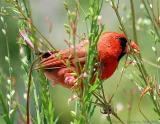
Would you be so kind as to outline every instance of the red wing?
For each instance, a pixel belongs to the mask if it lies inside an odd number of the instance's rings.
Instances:
[[[84,64],[86,59],[86,53],[87,55],[86,48],[84,47],[88,42],[89,41],[84,41],[82,42],[78,45],[77,45],[74,53],[74,48],[67,49],[59,51],[60,52],[52,53],[49,57],[45,58],[42,58],[42,60],[38,66],[39,66],[39,68],[49,69],[53,69],[62,68],[66,67],[67,63],[71,65],[71,66],[75,66],[75,63],[80,62],[80,64]]]

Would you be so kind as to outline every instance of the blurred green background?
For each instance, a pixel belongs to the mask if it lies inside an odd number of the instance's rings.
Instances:
[[[67,17],[66,12],[63,5],[64,0],[30,0],[32,12],[33,22],[37,27],[56,48],[63,49],[67,47],[63,40],[68,38],[66,33],[64,29],[64,25],[67,21]],[[119,88],[115,95],[113,100],[113,104],[118,114],[123,120],[127,121],[128,117],[128,111],[131,103],[132,103],[131,116],[131,121],[138,123],[143,123],[144,118],[143,118],[138,109],[138,103],[140,96],[140,92],[132,79],[135,79],[131,73],[138,75],[136,70],[131,64],[125,72]],[[18,31],[17,25],[17,21],[9,16],[2,16],[7,24],[7,28],[6,33],[8,39],[11,64],[13,68],[13,76],[16,81],[16,87],[21,99],[20,102],[25,105],[25,102],[23,98],[24,90],[23,91],[24,83],[23,85],[24,80],[21,76],[22,72],[20,66],[20,62],[19,47],[17,43]],[[141,5],[139,0],[135,0],[136,16],[136,21],[138,32],[138,40],[141,50],[142,56],[146,59],[155,63],[156,63],[156,58],[155,54],[152,50],[152,48],[155,44],[152,37],[149,35],[149,31],[151,28],[150,21],[146,18],[146,14],[143,7]],[[68,105],[67,100],[74,94],[69,90],[60,86],[53,87],[55,88],[50,87],[53,97],[56,116],[59,116],[58,124],[68,124],[72,119],[70,111],[74,109],[74,101]],[[103,6],[102,15],[102,20],[105,25],[105,31],[116,31],[120,32],[118,22],[115,14],[109,4],[104,2]],[[130,5],[128,0],[120,0],[120,4],[119,9],[120,13],[124,19],[128,34],[130,39],[132,39],[132,28],[130,16]],[[8,75],[8,65],[5,60],[5,56],[7,55],[6,42],[6,36],[0,31],[0,73],[7,77]],[[105,81],[105,93],[107,97],[111,96],[116,86],[117,80],[119,80],[121,71],[124,63],[124,57],[117,70],[111,78]],[[152,102],[146,94],[141,104],[141,108],[145,114],[150,120],[154,121],[158,120],[158,116],[154,113]],[[99,108],[97,107],[91,122],[93,124],[98,124],[96,123],[104,124],[108,123],[105,115],[101,114]],[[80,17],[80,21],[78,25],[78,34],[86,33],[86,27],[84,21],[84,17],[83,12]],[[145,65],[149,73],[156,78],[160,77],[157,72],[156,68],[146,64]],[[88,2],[85,0],[80,0],[81,5],[83,9],[87,12],[88,6]],[[52,22],[52,30],[50,33],[49,29],[48,22]],[[140,19],[145,19],[147,20],[145,24],[141,24]],[[4,1],[0,0],[0,7],[5,6]],[[71,7],[73,7],[75,2],[69,1]],[[4,27],[0,21],[0,30]],[[7,83],[4,79],[2,83]],[[114,124],[118,123],[116,119],[113,117],[116,121]]]

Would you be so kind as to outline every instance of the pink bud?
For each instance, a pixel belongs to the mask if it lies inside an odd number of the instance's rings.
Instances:
[[[34,46],[32,42],[29,38],[25,30],[21,30],[20,33],[20,35],[24,40],[29,47],[34,50]]]

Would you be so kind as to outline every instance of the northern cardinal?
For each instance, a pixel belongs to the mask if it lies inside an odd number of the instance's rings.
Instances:
[[[74,48],[72,48],[61,50],[57,52],[47,52],[43,54],[42,53],[41,59],[42,59],[39,65],[44,71],[46,77],[54,82],[54,84],[60,84],[66,87],[70,88],[74,86],[76,82],[76,78],[77,78],[75,74],[76,70],[76,64],[78,61],[83,68],[84,66],[86,61],[88,44],[89,42],[88,40],[84,40],[77,45],[75,49],[75,54],[74,52]],[[115,71],[121,58],[128,52],[128,45],[126,37],[124,34],[115,32],[106,32],[101,35],[101,36],[97,44],[98,56],[98,60],[100,64],[100,78],[103,80],[109,78]],[[132,42],[133,46],[133,48],[139,50],[139,48],[136,44]],[[69,65],[66,64],[69,63]]]

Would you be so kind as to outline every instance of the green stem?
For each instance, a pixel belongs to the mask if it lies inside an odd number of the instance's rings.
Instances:
[[[143,63],[142,62],[141,54],[137,55],[139,56],[133,55],[133,58],[137,61],[137,65],[139,69],[139,70],[141,73],[144,81],[147,87],[148,83],[147,85],[147,79],[145,79],[149,76],[148,75]],[[115,11],[117,17],[123,32],[124,32],[124,33],[127,37],[126,33],[126,31],[125,27],[122,22],[120,15],[118,11],[118,9],[115,5],[114,0],[111,0],[113,10]],[[160,111],[155,100],[154,99],[153,93],[152,95],[150,92],[150,96],[153,103],[155,107],[158,114],[159,115],[160,115]],[[135,32],[136,32],[135,23],[136,22],[132,22],[133,26],[135,29],[134,28]],[[135,19],[135,16],[133,12],[132,13],[132,18]],[[137,35],[135,36],[136,33],[134,34],[134,38],[137,38]],[[135,9],[131,8],[132,11],[135,11],[133,10]],[[149,12],[147,8],[146,8],[147,10],[147,12]],[[143,2],[145,1],[143,0],[142,0]],[[144,3],[145,7],[147,6],[145,5]],[[128,38],[127,39],[129,42]],[[155,25],[154,26],[155,28]],[[156,28],[155,29],[156,31]]]
[[[35,29],[39,34],[47,43],[53,50],[56,50],[56,48],[55,47],[53,47],[53,45],[49,42],[48,39],[40,32],[37,27],[33,24],[32,20],[31,22],[29,22],[33,18],[31,17],[31,12],[28,12],[30,10],[26,9],[27,16],[24,13],[23,10],[21,9],[21,6],[19,5],[19,2],[16,0],[17,6],[16,7],[21,14],[21,15],[28,24],[28,22],[30,23],[33,29]],[[26,3],[23,4],[25,5],[25,8],[27,8]],[[33,32],[35,32],[32,30],[33,35],[34,34]],[[29,4],[29,3],[28,3]],[[28,5],[29,6],[29,5]]]
[[[30,114],[29,109],[30,95],[30,90],[32,77],[32,73],[34,64],[39,60],[39,57],[37,58],[32,62],[29,72],[28,77],[29,75],[28,84],[27,97],[26,108],[27,122],[25,123],[30,124],[30,116],[29,112]]]
[[[150,19],[153,25],[154,29],[156,33],[160,40],[160,35],[157,28],[155,23],[153,19],[152,20],[152,16],[151,16],[146,4],[144,0],[141,0],[144,5],[145,8]]]
[[[9,79],[8,86],[9,84],[9,89],[8,93],[9,91],[9,96],[11,96],[12,88],[12,79],[11,81],[12,73],[12,69],[10,59],[10,53],[9,49],[9,45],[8,41],[9,43],[7,35],[5,34],[3,35],[6,35],[5,38],[7,53],[8,60],[7,61],[8,65]],[[9,112],[8,110],[9,119],[11,116],[10,115],[12,100],[12,98],[8,99],[10,101],[7,101],[11,104],[8,105]],[[3,22],[5,32],[6,31],[7,33],[7,27],[6,23]]]
[[[133,33],[134,39],[137,44],[138,39],[137,38],[136,26],[135,21],[135,13],[133,0],[130,0],[131,11],[132,15],[132,21]]]

